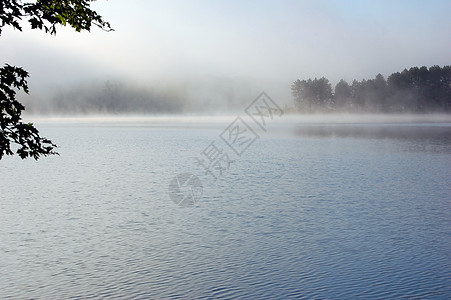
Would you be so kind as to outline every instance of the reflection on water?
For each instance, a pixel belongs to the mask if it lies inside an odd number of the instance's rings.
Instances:
[[[293,127],[281,126],[262,135],[219,181],[210,181],[193,163],[194,157],[221,133],[221,129],[155,126],[141,123],[137,125],[61,124],[40,125],[41,132],[59,143],[61,156],[44,159],[38,162],[9,158],[0,162],[0,297],[17,299],[94,298],[310,298],[330,299],[380,298],[447,299],[451,298],[451,184],[450,125],[360,125],[356,124],[298,125],[293,135]],[[180,208],[169,199],[167,192],[168,184],[175,174],[185,170],[196,174],[203,181],[204,195],[198,207]]]
[[[294,130],[294,134],[300,137],[338,138],[384,139],[391,139],[403,141],[407,146],[415,144],[417,149],[442,152],[451,151],[451,126],[449,123],[403,124],[373,124],[363,123],[361,124],[301,124],[296,126]]]

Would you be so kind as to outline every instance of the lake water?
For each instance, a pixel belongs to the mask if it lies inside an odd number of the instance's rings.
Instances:
[[[0,298],[24,299],[89,298],[290,298],[345,299],[372,298],[450,299],[451,293],[451,122],[399,124],[278,123],[264,131],[255,128],[258,138],[239,156],[224,145],[221,134],[234,117],[213,123],[105,122],[59,122],[37,124],[39,129],[58,144],[60,155],[35,161],[9,157],[0,161]],[[194,175],[202,182],[202,193],[196,206],[182,207],[171,201],[168,186],[175,175],[187,172]],[[216,180],[195,162],[212,143],[229,153],[230,164]]]

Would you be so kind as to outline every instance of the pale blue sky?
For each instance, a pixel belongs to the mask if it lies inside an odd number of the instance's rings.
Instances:
[[[30,85],[38,87],[51,83],[77,82],[94,78],[99,80],[115,78],[138,81],[142,84],[170,88],[173,84],[202,88],[213,81],[224,79],[251,85],[253,89],[265,90],[276,97],[289,98],[289,86],[294,79],[325,76],[334,84],[341,78],[348,80],[374,77],[378,73],[385,75],[413,66],[451,64],[451,1],[430,0],[426,1],[399,0],[383,1],[294,1],[287,0],[271,1],[193,1],[99,0],[94,6],[114,27],[116,31],[107,33],[94,28],[91,33],[76,33],[68,28],[61,28],[55,37],[28,30],[23,34],[6,29],[0,39],[0,57],[7,62],[25,67],[31,74]]]

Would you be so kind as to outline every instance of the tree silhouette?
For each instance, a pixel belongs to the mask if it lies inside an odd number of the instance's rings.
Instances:
[[[40,136],[38,131],[32,123],[22,123],[21,114],[25,107],[15,98],[17,91],[21,90],[28,94],[27,78],[29,74],[22,68],[5,64],[0,70],[0,160],[6,155],[14,155],[12,144],[18,145],[16,152],[22,159],[32,157],[36,160],[42,156],[57,154],[55,150],[56,145],[48,139]],[[0,0],[0,37],[4,26],[9,26],[22,32],[22,28],[19,22],[24,19],[28,21],[32,29],[44,30],[48,34],[56,35],[56,26],[61,25],[65,26],[68,24],[78,32],[85,30],[89,31],[93,25],[107,31],[112,30],[110,24],[94,11],[90,9],[90,4],[95,0],[67,0],[63,1],[51,0],[38,0],[34,2],[23,3],[19,0]]]
[[[326,109],[331,105],[332,97],[332,89],[328,79],[324,77],[319,79],[315,78],[314,80],[310,79],[301,81],[297,80],[293,83],[291,87],[292,95],[294,99],[296,107],[301,111],[309,112]]]
[[[406,112],[420,113],[439,112],[451,112],[451,66],[447,65],[443,67],[435,66],[428,68],[424,66],[405,69],[401,72],[392,73],[386,80],[381,74],[377,74],[374,79],[353,80],[351,85],[342,79],[338,82],[332,95],[329,81],[325,77],[305,80],[296,80],[291,87],[294,102],[300,112],[327,111],[369,112],[373,113]]]
[[[335,104],[337,109],[340,110],[344,110],[350,107],[351,103],[350,103],[352,92],[351,86],[344,80],[342,78],[337,84],[335,87]]]
[[[295,105],[298,110],[301,111],[311,112],[312,108],[313,98],[313,93],[311,85],[312,80],[310,78],[309,81],[303,80],[302,81],[298,79],[293,83],[291,87],[292,95],[294,99]]]

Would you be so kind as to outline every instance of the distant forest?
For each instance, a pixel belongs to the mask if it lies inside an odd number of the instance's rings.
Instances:
[[[321,112],[344,112],[407,113],[451,112],[451,65],[442,67],[438,66],[426,67],[415,67],[391,74],[386,80],[381,74],[376,75],[374,79],[353,80],[351,85],[341,78],[333,90],[328,78],[323,77],[318,79],[296,80],[291,87],[292,96],[297,111],[302,113]]]
[[[28,97],[23,100],[27,112],[33,114],[115,114],[140,113],[144,114],[165,113],[178,113],[183,104],[176,95],[169,93],[161,93],[148,89],[120,82],[107,80],[106,82],[91,82],[70,86],[61,87],[52,90],[48,93],[40,96]]]
[[[26,112],[30,114],[59,115],[74,114],[78,115],[89,114],[168,114],[226,112],[232,109],[242,109],[255,94],[247,87],[247,82],[214,79],[197,85],[190,84],[184,85],[176,84],[165,86],[158,84],[140,85],[124,79],[120,80],[108,80],[104,82],[97,80],[81,82],[63,86],[57,86],[34,93],[30,96],[24,96],[22,100],[26,107]]]

